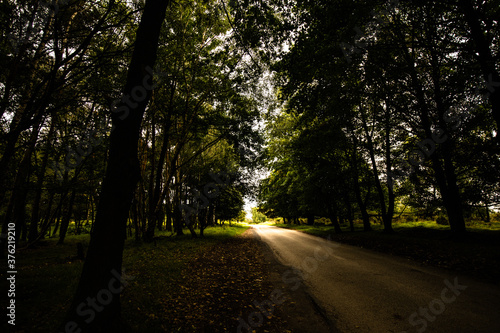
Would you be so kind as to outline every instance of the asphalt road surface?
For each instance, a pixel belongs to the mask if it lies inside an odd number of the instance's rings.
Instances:
[[[326,317],[341,332],[365,332],[369,333],[384,332],[429,332],[500,333],[500,285],[487,283],[446,270],[424,266],[411,260],[383,254],[326,240],[296,231],[268,226],[256,226],[255,230],[263,241],[267,244],[280,262],[291,268],[282,274],[282,280],[290,290],[305,288],[323,310]]]

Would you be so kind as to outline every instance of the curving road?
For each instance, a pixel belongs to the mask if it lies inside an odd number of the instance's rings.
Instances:
[[[384,332],[495,333],[500,332],[500,286],[483,282],[446,270],[424,266],[412,261],[326,240],[296,231],[268,226],[256,226],[255,230],[263,241],[267,243],[279,261],[290,268],[282,274],[282,280],[291,291],[305,287],[324,311],[329,320],[342,332],[352,332],[369,333]]]

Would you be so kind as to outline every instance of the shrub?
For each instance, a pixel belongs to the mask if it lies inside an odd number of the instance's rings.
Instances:
[[[447,225],[449,224],[447,218],[443,216],[439,216],[436,220],[436,223],[440,225]]]
[[[406,216],[405,217],[405,222],[414,222],[415,220],[416,219],[412,216],[410,215]]]

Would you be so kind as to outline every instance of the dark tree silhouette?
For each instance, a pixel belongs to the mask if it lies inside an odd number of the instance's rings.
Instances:
[[[65,332],[98,332],[123,332],[123,326],[120,314],[120,275],[122,271],[122,257],[126,232],[126,223],[133,196],[140,174],[137,153],[141,124],[145,110],[151,96],[153,85],[152,69],[155,64],[161,27],[165,17],[166,8],[171,1],[165,0],[147,0],[136,35],[136,40],[122,99],[112,111],[113,130],[110,136],[110,145],[107,170],[103,183],[94,228],[79,284],[70,308],[62,327]]]

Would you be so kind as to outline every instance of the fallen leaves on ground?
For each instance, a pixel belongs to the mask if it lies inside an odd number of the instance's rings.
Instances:
[[[241,319],[248,323],[248,317],[253,313],[262,312],[253,302],[260,303],[268,299],[273,287],[266,282],[267,274],[264,267],[264,259],[259,245],[256,240],[244,235],[239,237],[230,238],[206,249],[190,262],[188,268],[182,271],[181,283],[168,295],[163,296],[161,300],[161,307],[156,315],[160,318],[163,327],[167,327],[167,331],[182,332],[236,332]],[[252,327],[255,331],[284,332],[283,324],[279,316],[279,310],[276,308],[269,312],[269,316],[263,316],[262,324]]]

